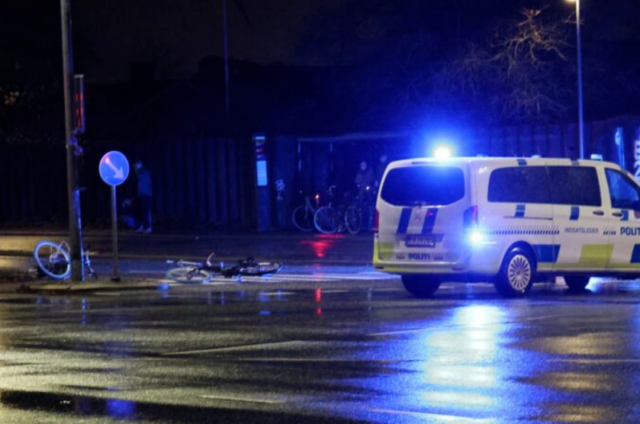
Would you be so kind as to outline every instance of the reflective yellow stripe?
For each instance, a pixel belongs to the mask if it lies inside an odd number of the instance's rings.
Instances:
[[[390,266],[382,265],[383,267],[382,271],[384,272],[402,274],[435,274],[442,275],[440,274],[457,275],[463,275],[466,273],[462,271],[458,272],[451,271],[451,268],[431,268],[423,266],[405,267],[407,266]],[[456,281],[455,279],[450,281]]]
[[[587,265],[593,267],[605,267],[608,263],[612,254],[614,245],[610,244],[583,244],[581,255],[579,261],[579,265]]]
[[[608,267],[608,270],[625,269],[640,269],[640,263],[610,263]]]
[[[374,258],[378,258],[379,260],[386,261],[394,259],[393,255],[394,251],[394,243],[381,243],[377,242],[379,243],[375,243],[374,250]]]

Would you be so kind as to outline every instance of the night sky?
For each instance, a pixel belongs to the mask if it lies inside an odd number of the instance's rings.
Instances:
[[[159,78],[174,77],[194,72],[199,59],[208,55],[222,55],[222,1],[200,0],[177,1],[173,0],[138,1],[122,0],[85,0],[74,2],[74,24],[77,34],[88,47],[89,57],[78,57],[79,62],[91,79],[103,82],[115,82],[125,80],[129,77],[129,61],[156,60]],[[251,27],[233,0],[229,0],[230,34],[230,49],[232,57],[262,64],[282,63],[323,65],[344,62],[345,58],[325,53],[320,57],[300,54],[300,45],[303,38],[327,35],[318,27],[332,25],[341,30],[349,29],[363,38],[363,27],[367,25],[374,27],[383,15],[371,20],[366,17],[374,8],[366,5],[393,4],[383,1],[364,2],[356,0],[241,0],[251,22]],[[460,0],[444,1],[430,1],[426,9],[428,15],[408,17],[420,19],[425,31],[442,35],[454,30],[462,31],[461,38],[472,39],[478,30],[490,26],[495,20],[516,16],[524,6],[535,7],[546,5],[558,13],[571,15],[572,6],[561,1],[551,3],[532,0],[500,0],[488,1]],[[585,39],[636,40],[640,39],[638,2],[629,1],[621,2],[614,7],[583,0],[584,33]],[[413,1],[406,0],[397,4],[405,6]],[[358,27],[348,28],[352,23]]]
[[[475,41],[481,48],[491,47],[491,35],[497,25],[521,20],[523,8],[546,6],[545,16],[558,22],[571,19],[574,5],[562,0],[401,0],[229,0],[229,34],[231,58],[256,65],[300,65],[334,69],[324,74],[321,83],[301,72],[300,87],[309,87],[311,98],[291,98],[291,106],[337,102],[360,115],[355,124],[380,121],[383,116],[393,125],[395,112],[402,118],[413,115],[419,121],[434,111],[459,117],[462,109],[477,122],[495,124],[530,121],[526,116],[490,121],[500,110],[485,113],[487,104],[447,92],[444,102],[437,98],[433,77],[459,58],[468,44]],[[83,73],[89,83],[109,84],[131,81],[131,63],[141,62],[154,63],[156,81],[192,78],[198,71],[198,66],[205,57],[221,57],[223,52],[222,0],[107,0],[72,0],[76,73]],[[640,68],[636,56],[640,48],[640,2],[620,1],[615,4],[582,0],[587,116],[600,118],[627,113],[638,113],[640,94]],[[0,12],[0,85],[26,86],[42,83],[55,90],[60,83],[60,0],[22,0],[1,4]],[[575,79],[575,26],[566,21],[562,26],[566,36],[565,57],[552,65],[558,69],[550,75],[562,92],[553,99],[566,107],[547,120],[567,120],[574,117]],[[259,82],[269,73],[257,71],[252,80],[245,79],[246,84],[264,84],[281,93],[272,83]],[[489,83],[484,85],[485,96],[497,92]],[[499,107],[502,98],[489,100]],[[314,92],[327,95],[322,100]]]
[[[195,71],[197,62],[203,57],[211,54],[222,56],[222,1],[200,0],[177,1],[172,0],[136,1],[126,0],[86,0],[76,1],[74,23],[80,34],[88,38],[94,59],[93,63],[85,63],[87,73],[94,79],[103,82],[115,82],[129,78],[129,61],[156,59],[160,63],[158,78],[178,76]],[[229,0],[230,51],[234,58],[265,64],[282,62],[294,64],[297,43],[313,13],[334,8],[345,0],[242,0],[250,19],[251,27],[233,2]]]
[[[334,49],[320,53],[304,51],[305,39],[354,35],[360,38],[360,47],[365,48],[370,34],[383,38],[390,34],[374,34],[380,23],[386,24],[396,12],[404,25],[420,25],[426,33],[433,34],[436,41],[455,31],[462,42],[472,40],[483,30],[487,30],[496,20],[516,17],[523,7],[539,7],[544,4],[560,16],[570,17],[573,6],[565,1],[515,0],[431,0],[427,2],[405,0],[394,3],[387,0],[241,0],[251,21],[249,25],[233,0],[229,0],[230,51],[232,57],[262,64],[276,63],[326,65],[343,63],[353,58],[340,56]],[[73,7],[77,66],[93,81],[116,82],[129,79],[129,62],[156,60],[159,78],[183,76],[194,72],[200,58],[210,55],[222,56],[222,0],[146,0],[74,0]],[[13,61],[14,57],[40,53],[25,44],[25,39],[40,37],[54,48],[58,45],[59,29],[59,0],[22,0],[0,5],[0,45],[3,49],[2,62]],[[589,50],[592,40],[605,40],[623,43],[638,43],[640,36],[640,5],[634,1],[601,2],[582,0],[585,46]],[[411,13],[411,4],[419,4],[417,13]]]

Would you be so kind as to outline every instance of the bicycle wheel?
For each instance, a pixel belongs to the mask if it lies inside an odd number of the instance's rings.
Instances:
[[[313,230],[314,225],[313,218],[314,220],[314,215],[311,209],[303,205],[296,208],[293,213],[292,218],[293,223],[295,227],[299,230],[303,232],[309,232]]]
[[[252,264],[242,267],[239,270],[239,274],[245,276],[257,276],[276,273],[282,268],[282,264],[278,263],[264,262]]]
[[[167,271],[166,276],[167,278],[183,284],[203,284],[209,282],[213,276],[211,274],[205,271],[191,268],[175,268]]]
[[[360,232],[362,225],[362,215],[357,207],[352,205],[346,210],[345,215],[345,224],[348,231],[352,234],[356,234]]]
[[[327,234],[332,234],[336,232],[338,228],[338,223],[336,217],[337,215],[335,209],[331,206],[323,206],[317,210],[314,216],[314,223],[317,230],[322,233]]]
[[[69,253],[59,244],[49,241],[43,241],[36,244],[33,256],[38,267],[43,273],[52,278],[58,280],[63,280],[69,278],[71,274],[71,261]]]

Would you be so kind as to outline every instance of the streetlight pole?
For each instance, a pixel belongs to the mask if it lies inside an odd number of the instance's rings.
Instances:
[[[65,110],[66,154],[69,231],[69,243],[70,249],[72,277],[72,281],[84,281],[84,267],[82,253],[80,191],[77,183],[76,168],[76,157],[77,141],[74,135],[72,105],[73,52],[71,36],[71,17],[70,0],[60,0],[61,10],[63,69],[64,102]]]
[[[228,119],[230,115],[230,83],[229,60],[229,38],[228,30],[229,32],[228,19],[228,0],[223,0],[222,4],[223,8],[223,32],[224,54],[224,66],[225,88],[225,111]]]
[[[576,27],[577,49],[577,61],[578,83],[578,96],[579,118],[579,149],[580,159],[585,159],[584,126],[584,119],[583,96],[582,58],[581,37],[580,0],[567,0],[571,2],[575,2],[576,8]]]

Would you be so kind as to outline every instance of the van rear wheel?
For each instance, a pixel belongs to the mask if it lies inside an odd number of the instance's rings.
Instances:
[[[585,276],[564,276],[565,282],[569,289],[569,291],[575,292],[579,292],[584,291],[588,284],[591,277]]]
[[[437,291],[441,283],[440,279],[436,277],[425,275],[402,275],[402,281],[405,288],[409,293],[418,298],[430,298]]]
[[[507,253],[495,282],[495,288],[502,296],[509,297],[517,297],[522,296],[528,292],[531,288],[535,279],[536,268],[534,262],[530,253],[524,249],[520,248],[514,248]]]

